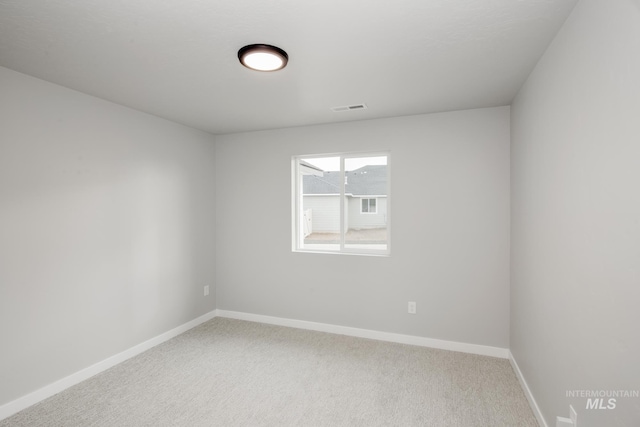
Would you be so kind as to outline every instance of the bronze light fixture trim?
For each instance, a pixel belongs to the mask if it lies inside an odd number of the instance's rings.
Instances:
[[[242,65],[252,70],[268,72],[282,69],[287,65],[288,59],[287,53],[283,50],[275,46],[264,44],[252,44],[242,47],[238,52],[238,57]]]

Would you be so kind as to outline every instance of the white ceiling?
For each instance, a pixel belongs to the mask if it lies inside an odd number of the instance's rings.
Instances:
[[[494,106],[508,105],[578,0],[167,0],[0,0],[0,65],[33,76],[216,134]],[[253,42],[277,45],[289,53],[290,63],[284,70],[266,74],[242,68],[237,58],[238,49]],[[333,113],[330,107],[366,103],[367,110]]]

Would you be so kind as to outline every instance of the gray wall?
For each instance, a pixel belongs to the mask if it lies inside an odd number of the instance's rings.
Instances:
[[[228,135],[217,138],[217,258],[216,275],[218,308],[267,315],[508,348],[509,297],[509,107],[457,112]],[[388,257],[295,253],[291,250],[291,156],[349,151],[382,151],[391,149],[392,169],[391,229],[392,255]],[[260,222],[252,221],[255,205],[270,207]],[[418,315],[407,315],[407,301],[417,301]],[[256,191],[257,182],[269,191]],[[252,198],[245,197],[249,187],[252,191]]]
[[[566,390],[640,390],[640,131],[640,2],[628,0],[583,0],[578,5],[518,95],[512,107],[512,235],[511,350],[550,426],[555,424],[556,415],[568,416],[568,406],[572,403],[578,412],[579,426],[640,426],[640,399],[618,399],[615,410],[586,410],[586,398],[566,398]]]
[[[10,401],[169,330],[214,309],[215,150],[212,136],[2,68],[0,70],[0,405]],[[211,296],[203,298],[203,285],[211,285]]]

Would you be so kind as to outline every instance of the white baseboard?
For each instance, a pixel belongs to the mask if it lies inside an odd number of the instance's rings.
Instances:
[[[512,353],[509,350],[509,360],[516,375],[519,381],[527,399],[532,410],[537,420],[540,427],[549,427],[545,420],[539,407],[514,357]]]
[[[190,329],[215,317],[217,312],[214,310],[193,320],[135,346],[57,381],[42,388],[1,406],[0,407],[0,421],[12,415],[62,391],[137,355],[170,339],[185,332]]]
[[[370,339],[434,348],[501,358],[505,359],[509,358],[509,349],[450,341],[407,335],[349,327],[291,319],[240,312],[222,310],[218,309],[216,316],[276,325],[331,333]]]

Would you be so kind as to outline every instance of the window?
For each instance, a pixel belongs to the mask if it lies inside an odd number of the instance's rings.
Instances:
[[[361,199],[361,213],[365,213],[376,214],[377,212],[376,206],[377,204],[377,199],[366,198],[362,198],[364,199]]]
[[[293,157],[293,251],[344,253],[389,255],[390,154],[386,153],[358,153],[306,156]]]

